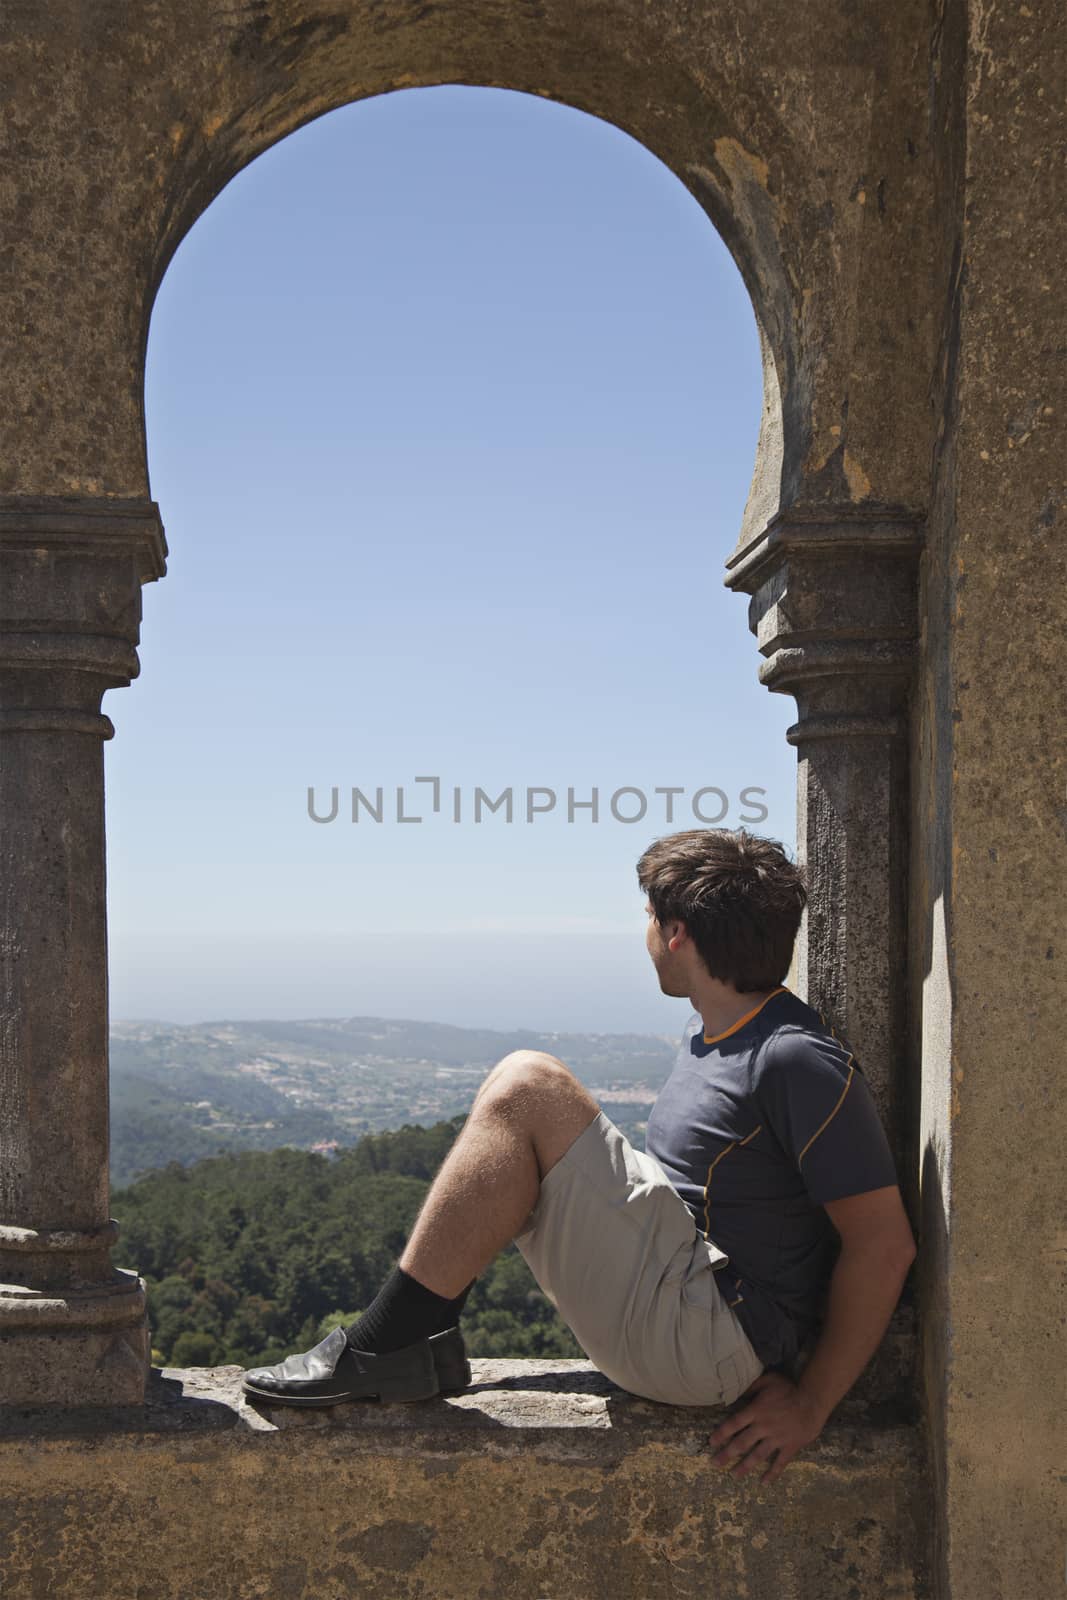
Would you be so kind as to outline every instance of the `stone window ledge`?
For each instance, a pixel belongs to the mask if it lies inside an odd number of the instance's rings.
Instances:
[[[473,1386],[458,1397],[401,1405],[356,1402],[322,1410],[249,1406],[242,1398],[240,1368],[155,1372],[145,1408],[0,1412],[0,1594],[13,1600],[301,1600],[409,1600],[664,1600],[685,1595],[731,1600],[818,1596],[818,1600],[916,1599],[928,1593],[923,1568],[926,1497],[919,1430],[913,1425],[837,1420],[770,1485],[735,1477],[712,1464],[706,1438],[723,1410],[664,1406],[620,1391],[586,1361],[475,1360]]]

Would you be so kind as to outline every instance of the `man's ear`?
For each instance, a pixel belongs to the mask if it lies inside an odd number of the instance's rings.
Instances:
[[[668,949],[673,951],[676,947],[675,943],[676,939],[679,945],[684,942],[687,935],[687,929],[684,921],[675,921],[671,922],[668,932]]]

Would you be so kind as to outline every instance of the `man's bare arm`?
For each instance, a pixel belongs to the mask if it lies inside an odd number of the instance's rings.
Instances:
[[[799,1390],[813,1402],[825,1420],[861,1374],[881,1342],[900,1295],[907,1272],[917,1253],[914,1239],[898,1186],[894,1185],[829,1203],[824,1207],[841,1238],[841,1248],[831,1279],[826,1319],[816,1346],[798,1381]]]
[[[717,1466],[733,1467],[734,1476],[743,1476],[777,1456],[761,1480],[773,1483],[800,1449],[817,1438],[834,1408],[863,1371],[884,1335],[917,1248],[897,1185],[828,1203],[825,1208],[841,1238],[841,1250],[832,1275],[825,1324],[813,1352],[796,1385],[780,1373],[763,1373],[747,1391],[754,1397],[715,1429],[709,1437]]]

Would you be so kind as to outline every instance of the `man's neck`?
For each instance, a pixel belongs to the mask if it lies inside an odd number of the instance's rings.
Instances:
[[[715,991],[692,997],[693,1007],[700,1012],[703,1022],[705,1039],[710,1040],[727,1032],[743,1019],[756,1010],[783,985],[778,985],[771,988],[744,994],[718,986]]]

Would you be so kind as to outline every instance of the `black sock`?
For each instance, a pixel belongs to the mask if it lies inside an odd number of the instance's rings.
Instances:
[[[385,1354],[401,1349],[457,1324],[461,1310],[473,1286],[474,1280],[454,1299],[450,1300],[431,1291],[396,1265],[392,1273],[368,1309],[346,1331],[350,1345],[368,1353]]]

